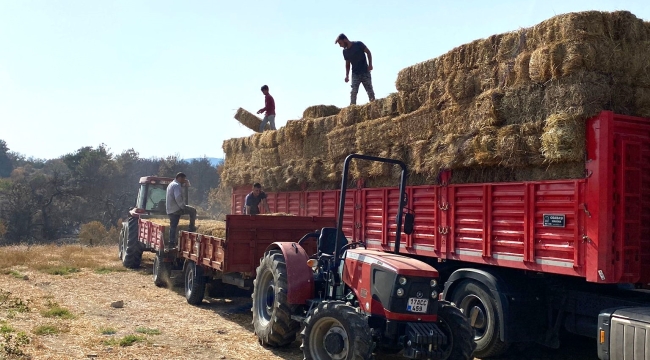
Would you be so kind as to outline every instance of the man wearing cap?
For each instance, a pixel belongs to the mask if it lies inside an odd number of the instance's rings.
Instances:
[[[373,69],[372,62],[372,57],[371,53],[364,43],[360,41],[350,41],[345,34],[340,34],[335,41],[339,46],[343,48],[343,56],[346,61],[346,72],[345,83],[349,82],[349,77],[350,67],[352,67],[352,78],[350,104],[355,106],[360,83],[363,84],[368,96],[369,101],[375,101],[375,96],[372,84],[370,71]],[[367,62],[366,60],[367,53]]]
[[[195,222],[197,213],[195,208],[186,205],[183,197],[182,190],[182,186],[189,186],[189,182],[184,173],[180,172],[176,174],[175,179],[168,186],[166,192],[166,211],[170,220],[170,240],[169,247],[173,249],[177,245],[176,241],[177,229],[178,224],[182,215],[189,215],[190,219],[189,232],[196,232]]]

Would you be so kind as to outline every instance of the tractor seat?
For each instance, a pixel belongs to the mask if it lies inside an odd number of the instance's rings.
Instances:
[[[327,254],[334,255],[335,249],[339,249],[339,257],[341,254],[340,252],[342,247],[349,243],[348,241],[343,233],[341,232],[338,244],[335,245],[337,228],[324,227],[326,228],[322,228],[317,244],[317,248],[319,252]]]

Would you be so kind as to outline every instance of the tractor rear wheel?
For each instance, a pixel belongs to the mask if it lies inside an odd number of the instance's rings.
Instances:
[[[128,268],[135,269],[140,267],[142,256],[143,250],[142,246],[138,240],[138,218],[128,217],[128,225],[126,233],[126,244],[124,253],[123,258],[123,265]]]
[[[206,280],[202,266],[197,266],[195,262],[187,260],[187,263],[185,267],[185,296],[188,303],[192,305],[198,305],[202,303],[205,294]]]
[[[287,279],[287,271],[285,259],[281,251],[277,250],[272,250],[265,253],[256,271],[256,276],[252,298],[253,326],[261,344],[274,347],[284,346],[293,342],[300,327],[300,323],[290,318],[296,307],[288,304],[287,295],[288,284]]]
[[[477,282],[470,280],[466,280],[460,284],[454,291],[452,297],[455,304],[468,318],[473,319],[472,325],[475,331],[474,339],[477,345],[474,355],[480,358],[495,357],[504,353],[508,349],[508,344],[502,341],[499,337],[500,330],[503,325],[502,319],[500,319],[497,309],[497,302],[490,294],[488,290]]]
[[[164,256],[160,254],[156,254],[153,265],[153,276],[154,284],[159,287],[165,287],[170,284],[171,272],[172,267],[170,262],[164,262]]]
[[[340,301],[327,301],[322,303],[306,318],[306,325],[302,333],[302,343],[301,347],[305,360],[328,360],[332,359],[343,360],[367,360],[372,359],[373,341],[366,317],[360,314],[357,309]]]
[[[442,331],[447,335],[448,341],[446,348],[444,348],[445,354],[441,359],[450,360],[469,360],[473,359],[473,353],[476,347],[474,340],[474,330],[470,325],[468,320],[458,308],[447,302],[440,301],[438,310],[439,326]]]

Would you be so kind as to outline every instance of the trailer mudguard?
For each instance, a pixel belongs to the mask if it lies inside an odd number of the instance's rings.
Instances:
[[[314,281],[313,270],[307,264],[309,257],[303,247],[294,242],[276,242],[267,247],[266,252],[273,250],[280,250],[284,257],[286,263],[287,273],[287,282],[288,286],[287,293],[287,300],[289,304],[296,305],[304,305],[310,299],[314,298]]]

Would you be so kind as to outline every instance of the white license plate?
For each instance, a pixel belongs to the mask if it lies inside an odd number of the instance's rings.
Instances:
[[[428,299],[413,298],[409,298],[408,300],[407,307],[407,311],[414,312],[422,313],[426,313],[428,305]]]

